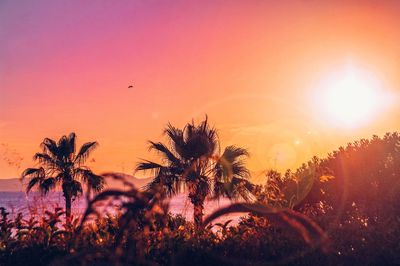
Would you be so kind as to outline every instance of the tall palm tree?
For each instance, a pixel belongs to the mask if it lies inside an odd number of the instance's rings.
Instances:
[[[79,196],[83,194],[82,181],[87,187],[87,196],[89,197],[91,191],[100,192],[104,187],[104,177],[94,174],[89,168],[83,165],[91,153],[99,144],[96,142],[89,142],[82,145],[78,153],[76,153],[76,136],[74,132],[67,136],[62,136],[58,142],[46,137],[41,144],[42,152],[34,154],[34,160],[38,162],[39,168],[27,168],[22,174],[21,179],[30,178],[26,188],[27,194],[35,186],[45,195],[51,190],[55,189],[57,185],[60,185],[65,199],[66,221],[70,221],[71,213],[71,203]]]
[[[193,122],[187,124],[182,130],[168,124],[164,132],[170,142],[167,145],[160,142],[155,142],[149,141],[150,145],[149,149],[157,151],[162,158],[162,164],[146,160],[143,161],[138,164],[136,170],[143,171],[150,170],[154,175],[154,179],[147,186],[148,190],[157,186],[161,186],[165,188],[165,192],[169,197],[187,189],[189,198],[194,208],[193,216],[195,225],[198,227],[202,224],[204,205],[205,200],[207,197],[216,199],[225,196],[232,199],[244,198],[245,200],[249,199],[250,192],[252,188],[251,183],[247,180],[249,176],[249,172],[245,165],[244,159],[249,155],[246,149],[234,146],[230,146],[226,147],[223,153],[220,152],[220,145],[215,127],[210,127],[207,118],[197,125]]]

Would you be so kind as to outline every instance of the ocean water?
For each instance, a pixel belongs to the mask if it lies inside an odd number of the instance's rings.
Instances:
[[[55,207],[60,207],[64,208],[65,203],[61,192],[50,192],[46,197],[42,197],[39,192],[32,192],[27,195],[23,192],[0,192],[0,207],[4,207],[9,212],[11,216],[14,216],[20,212],[26,217],[33,213],[39,215],[43,215],[46,210],[54,210]],[[169,200],[170,212],[174,214],[181,214],[189,220],[192,220],[193,214],[193,207],[185,194],[179,194]],[[204,212],[206,216],[219,208],[226,206],[230,204],[230,200],[226,199],[221,199],[217,201],[207,201],[205,204],[205,208]],[[82,215],[86,208],[86,200],[84,196],[72,202],[72,213],[76,216]],[[228,220],[232,220],[232,224],[237,223],[241,216],[246,215],[242,213],[243,214],[233,214],[222,217],[213,222],[223,222]],[[107,212],[112,213],[114,209],[111,205],[111,207],[100,209],[106,215]]]

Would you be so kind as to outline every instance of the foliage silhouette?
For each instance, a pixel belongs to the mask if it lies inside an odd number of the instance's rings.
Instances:
[[[322,249],[327,251],[328,247],[327,242],[327,236],[319,226],[308,217],[290,209],[281,209],[273,208],[261,203],[235,203],[220,209],[211,214],[204,220],[204,226],[219,217],[231,213],[250,213],[266,217],[272,223],[287,229],[292,229],[303,237],[306,243],[317,246],[321,244]]]
[[[98,146],[98,142],[90,142],[83,144],[76,154],[76,136],[74,132],[67,136],[62,136],[58,142],[46,137],[41,144],[42,152],[34,154],[34,158],[39,164],[39,168],[28,168],[22,172],[22,179],[30,178],[26,189],[28,193],[32,188],[36,187],[45,195],[51,190],[55,189],[57,185],[61,185],[61,187],[65,201],[65,213],[68,222],[71,218],[71,205],[72,201],[83,193],[82,182],[86,184],[88,198],[90,195],[91,190],[98,192],[104,188],[104,178],[92,172],[88,167],[84,166],[85,161],[87,160],[91,152]]]
[[[398,239],[400,239],[399,217],[400,137],[397,132],[383,136],[356,142],[334,152],[322,159],[315,157],[297,170],[281,174],[275,171],[268,171],[265,186],[248,186],[248,191],[252,191],[257,203],[235,203],[220,209],[204,219],[200,227],[180,216],[172,216],[168,211],[168,202],[166,198],[170,192],[163,184],[152,183],[145,191],[140,191],[120,175],[109,173],[105,175],[123,182],[125,190],[112,190],[99,193],[91,200],[81,221],[75,220],[67,224],[62,221],[63,210],[59,208],[45,212],[44,216],[26,218],[20,214],[9,214],[4,208],[0,208],[0,265],[188,265],[288,265],[397,265],[400,261]],[[214,219],[233,212],[248,213],[238,221],[210,224]]]
[[[216,129],[210,126],[207,118],[197,125],[193,121],[189,123],[182,129],[176,128],[169,123],[164,132],[168,139],[168,144],[150,141],[150,150],[156,150],[163,160],[161,164],[150,161],[143,161],[138,164],[136,170],[141,171],[152,171],[154,175],[153,181],[147,185],[147,190],[160,185],[164,188],[166,193],[171,196],[187,189],[189,198],[194,208],[193,216],[195,225],[200,227],[203,218],[204,202],[207,197],[216,198],[224,196],[235,199],[242,198],[248,201],[252,184],[247,180],[249,176],[249,171],[245,166],[244,158],[249,155],[246,149],[234,146],[227,146],[221,155],[220,150],[220,144],[218,138]]]
[[[399,251],[397,243],[400,238],[400,229],[399,225],[400,213],[400,154],[400,133],[386,133],[383,137],[374,136],[370,139],[361,139],[328,154],[326,158],[314,157],[294,172],[288,171],[283,175],[277,174],[279,189],[284,196],[279,200],[279,205],[292,207],[296,210],[314,219],[330,236],[339,255],[350,261],[357,257],[358,262],[363,261],[367,264],[380,264],[386,262],[400,261],[395,251]],[[370,247],[374,247],[372,252]]]

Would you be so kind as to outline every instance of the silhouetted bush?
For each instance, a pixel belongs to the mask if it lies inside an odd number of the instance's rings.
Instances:
[[[115,190],[104,191],[89,202],[87,210],[80,219],[72,219],[71,223],[65,223],[63,210],[59,208],[45,212],[43,218],[33,214],[29,217],[23,217],[21,213],[11,217],[4,208],[0,208],[0,265],[238,265],[264,265],[268,264],[291,265],[394,265],[400,263],[400,210],[399,206],[400,150],[400,137],[396,132],[380,138],[375,136],[370,140],[362,140],[332,153],[325,159],[314,158],[294,172],[288,171],[283,174],[273,171],[267,172],[266,185],[253,187],[253,194],[257,202],[230,205],[220,209],[205,218],[201,228],[179,215],[174,216],[169,213],[165,190],[154,187],[145,191],[139,191],[132,185],[124,181],[128,189],[123,191]],[[238,222],[210,223],[216,218],[231,212],[249,213]]]

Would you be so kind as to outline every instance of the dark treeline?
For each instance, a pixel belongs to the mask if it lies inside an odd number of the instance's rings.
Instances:
[[[5,208],[1,208],[0,227],[0,265],[264,265],[268,264],[291,265],[400,265],[400,135],[396,133],[387,134],[381,138],[376,136],[351,143],[331,153],[325,158],[314,157],[295,171],[277,172],[273,170],[267,172],[264,185],[255,185],[250,182],[250,175],[245,163],[249,151],[236,146],[221,147],[215,130],[206,119],[198,124],[190,122],[182,130],[169,124],[165,130],[166,142],[150,142],[150,148],[160,154],[160,162],[142,161],[137,166],[137,170],[149,171],[155,179],[141,191],[118,174],[97,175],[84,164],[91,151],[97,146],[96,142],[86,143],[77,151],[74,134],[62,137],[58,142],[46,138],[41,146],[42,152],[35,155],[39,167],[24,170],[23,177],[28,179],[27,191],[36,186],[45,194],[58,186],[62,189],[67,209],[59,208],[48,210],[43,217],[10,216]],[[186,190],[194,209],[194,221],[188,221],[181,215],[174,216],[169,213],[167,197]],[[231,205],[216,211],[208,217],[203,217],[204,201],[208,199],[216,199],[223,196],[233,199]],[[88,208],[81,218],[70,215],[70,203],[87,189]],[[238,223],[216,223],[215,219],[232,212],[242,212],[243,216]],[[114,178],[125,184],[126,190],[103,190],[104,183],[107,178]],[[112,206],[116,211],[112,214],[106,213],[104,206]]]

